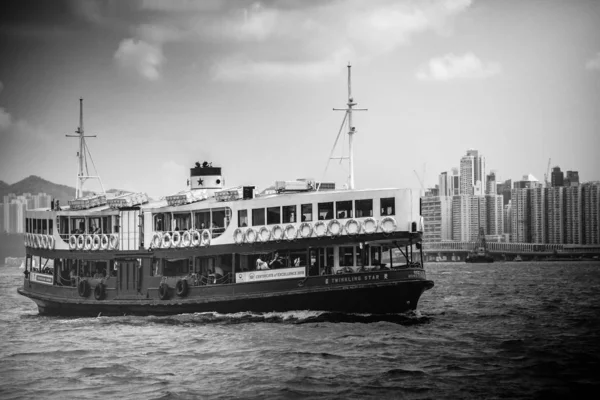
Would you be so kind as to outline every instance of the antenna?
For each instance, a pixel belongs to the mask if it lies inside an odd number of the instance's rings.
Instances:
[[[83,114],[83,98],[80,98],[80,119],[79,126],[75,132],[78,135],[66,135],[66,137],[75,137],[79,138],[79,152],[77,153],[78,159],[78,171],[77,178],[75,199],[83,197],[83,184],[88,179],[97,179],[99,182],[102,189],[102,193],[106,194],[100,178],[98,175],[89,175],[87,163],[87,154],[89,154],[89,150],[85,142],[85,137],[96,137],[96,135],[84,135]],[[90,153],[90,158],[95,171],[95,167]],[[85,173],[83,172],[85,167]]]
[[[332,149],[332,155],[337,143],[345,121],[347,120],[348,124],[349,148],[349,157],[331,157],[330,153],[330,159],[348,159],[349,163],[349,189],[354,189],[354,175],[353,144],[353,136],[356,130],[352,123],[352,111],[367,111],[367,109],[352,108],[359,103],[354,102],[351,89],[351,64],[348,62],[348,97],[347,108],[339,109],[337,108],[333,108],[334,111],[345,111],[346,113],[334,145],[334,149]]]

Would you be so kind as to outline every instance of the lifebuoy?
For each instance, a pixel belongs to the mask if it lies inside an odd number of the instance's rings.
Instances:
[[[78,294],[82,297],[88,297],[90,288],[89,284],[87,280],[83,279],[78,283]]]
[[[151,241],[151,246],[154,248],[159,248],[161,245],[162,239],[162,235],[159,233],[154,233],[154,234]]]
[[[367,234],[372,234],[376,232],[378,228],[378,224],[377,220],[371,217],[367,217],[363,222],[363,231]]]
[[[178,231],[174,231],[172,235],[171,246],[174,247],[179,247],[179,246],[181,242],[181,235]]]
[[[297,234],[297,232],[295,226],[291,224],[290,224],[288,225],[287,225],[284,231],[284,235],[287,240],[290,241],[295,239]]]
[[[342,230],[342,226],[340,222],[336,219],[334,219],[329,222],[328,227],[328,232],[333,236],[337,236],[341,234]]]
[[[35,248],[40,248],[41,246],[41,238],[39,234],[36,234],[35,237]]]
[[[75,235],[71,235],[69,238],[69,249],[71,250],[75,250],[77,247],[77,239]]]
[[[201,243],[201,236],[199,231],[195,230],[194,229],[191,233],[191,242],[192,246],[196,247],[200,245]]]
[[[259,236],[260,241],[265,242],[269,241],[271,237],[271,233],[269,229],[266,227],[264,226],[260,228],[259,231],[258,238]]]
[[[211,241],[211,234],[209,230],[208,229],[204,229],[201,234],[201,245],[204,246],[209,246]]]
[[[24,235],[24,245],[27,247],[29,247],[29,239],[28,235],[30,234],[26,233]]]
[[[159,296],[161,300],[165,300],[169,299],[169,288],[167,283],[163,282],[162,282],[159,287]]]
[[[272,228],[271,233],[272,240],[279,241],[283,239],[284,232],[281,226],[280,225],[276,225]]]
[[[169,232],[164,232],[162,236],[162,239],[161,248],[170,248],[171,246],[171,236]]]
[[[191,243],[191,235],[189,230],[184,232],[181,238],[181,247],[189,247]]]
[[[257,234],[253,228],[248,228],[245,233],[245,237],[247,242],[250,243],[254,243],[256,239]]]
[[[86,250],[91,250],[93,245],[93,242],[92,235],[85,235],[85,239],[84,248]]]
[[[238,244],[242,244],[244,239],[244,234],[242,229],[241,228],[237,228],[233,233],[233,238],[235,243]]]
[[[299,233],[302,238],[307,238],[311,236],[313,231],[313,229],[312,225],[308,222],[304,222],[300,225],[299,229]]]
[[[51,250],[54,250],[55,242],[55,240],[53,236],[48,236],[48,246],[47,248]]]
[[[179,297],[185,297],[188,293],[188,289],[189,289],[187,280],[181,280],[181,279],[177,281],[176,286],[176,295]]]
[[[92,236],[92,250],[96,251],[100,249],[101,241],[100,235],[96,234]]]
[[[327,226],[326,226],[324,221],[318,221],[314,224],[314,228],[313,229],[317,237],[324,237],[327,233]]]
[[[387,216],[381,220],[380,226],[385,233],[391,233],[391,232],[396,230],[397,225],[396,221],[393,217],[389,216]]]
[[[119,244],[118,237],[116,234],[111,234],[109,240],[109,248],[112,250],[116,250],[119,248]]]
[[[83,250],[85,243],[85,239],[83,235],[78,235],[77,238],[77,244],[76,246],[78,250]]]
[[[109,239],[107,235],[102,233],[100,241],[100,246],[102,250],[107,250],[109,247]]]
[[[347,221],[345,225],[346,233],[349,235],[355,235],[360,233],[361,227],[360,222],[355,219],[352,218]]]
[[[45,235],[41,235],[40,238],[40,244],[42,249],[46,249],[47,247],[47,236]]]
[[[103,300],[105,297],[105,285],[101,282],[97,284],[94,290],[94,296],[96,300]]]

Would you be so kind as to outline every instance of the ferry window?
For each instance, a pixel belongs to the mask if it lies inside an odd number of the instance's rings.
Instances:
[[[51,219],[49,220],[48,221],[48,234],[53,234],[53,220]]]
[[[40,233],[47,234],[48,234],[47,227],[47,221],[48,220],[45,219],[41,220],[42,224],[42,232]]]
[[[375,266],[379,266],[382,264],[381,261],[382,260],[381,253],[381,247],[379,246],[371,246],[370,251],[370,265]]]
[[[354,250],[355,249],[351,246],[345,247],[347,246],[342,246],[340,247],[339,248],[339,266],[342,267],[349,266],[353,266]]]
[[[307,261],[307,254],[306,250],[292,250],[291,252],[290,250],[290,255],[289,259],[290,261],[288,266],[291,268],[300,267],[305,267],[307,264],[306,259]]]
[[[308,221],[309,222],[313,220],[313,208],[312,204],[302,204],[301,207],[301,213],[302,217],[301,218],[302,222]]]
[[[211,211],[208,210],[204,211],[200,211],[195,213],[195,218],[194,223],[195,229],[199,230],[204,229],[208,229],[210,226],[210,212]]]
[[[163,231],[164,229],[164,217],[162,213],[158,213],[160,214],[154,214],[153,217],[153,221],[154,231]]]
[[[381,211],[380,215],[383,216],[395,215],[395,199],[396,198],[393,197],[389,198],[382,198],[380,199]]]
[[[353,213],[352,202],[351,200],[347,201],[340,201],[336,202],[336,218],[341,219],[347,218],[351,218],[353,217]]]
[[[111,217],[107,216],[101,218],[101,227],[102,233],[106,234],[111,233],[110,224],[109,222]]]
[[[231,212],[228,208],[219,208],[217,209],[212,209],[211,211],[212,215],[212,219],[211,232],[213,238],[220,236],[225,230],[229,223]]]
[[[260,225],[264,225],[265,223],[265,211],[264,207],[259,209],[253,209],[252,212],[252,225],[255,226]]]
[[[184,214],[175,214],[173,215],[174,223],[174,231],[189,230],[191,226],[191,220],[189,212]]]
[[[28,233],[30,232],[29,225],[29,218],[26,218],[25,221],[25,230],[26,228],[25,232]]]
[[[283,223],[295,223],[296,221],[296,208],[298,208],[294,205],[292,206],[283,206]]]
[[[67,216],[60,216],[60,225],[59,223],[60,230],[60,234],[64,239],[64,235],[68,235],[69,233],[69,220]]]
[[[281,222],[281,208],[279,207],[270,207],[268,208],[267,209],[267,223],[268,225],[273,224],[280,224]]]
[[[365,253],[364,249],[361,249],[360,246],[356,246],[356,261],[355,265],[357,266],[361,266],[361,268],[364,264],[364,253]]]
[[[239,210],[238,213],[238,226],[243,227],[249,226],[248,225],[248,214],[247,210]]]
[[[102,233],[101,230],[101,221],[99,217],[95,217],[93,218],[89,218],[88,221],[88,233],[93,234],[98,234]]]
[[[114,219],[114,227],[113,231],[116,233],[119,233],[120,229],[120,218],[119,216],[115,216]]]
[[[356,200],[355,202],[356,216],[357,218],[364,217],[372,217],[373,215],[373,200],[371,199],[367,199],[363,200]]]
[[[70,219],[71,225],[71,234],[80,234],[84,233],[85,229],[85,222],[83,218],[79,218],[75,217]]]
[[[318,219],[321,220],[328,219],[332,219],[333,217],[333,202],[329,202],[325,203],[318,203]]]

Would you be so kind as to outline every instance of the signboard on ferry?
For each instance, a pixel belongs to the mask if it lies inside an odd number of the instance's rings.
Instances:
[[[30,275],[30,280],[37,283],[40,283],[48,285],[53,285],[53,276],[51,275],[41,274],[32,272]]]
[[[302,278],[306,276],[306,272],[305,267],[296,267],[296,268],[261,270],[245,272],[236,272],[236,283],[245,282],[253,282],[268,281],[272,280],[296,278]]]

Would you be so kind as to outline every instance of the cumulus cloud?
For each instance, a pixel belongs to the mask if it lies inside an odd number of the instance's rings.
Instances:
[[[130,68],[136,71],[143,77],[151,81],[157,81],[160,77],[160,69],[165,59],[160,45],[151,44],[141,40],[130,38],[121,41],[117,50],[114,55],[115,60],[122,66],[126,68]]]
[[[592,59],[588,60],[585,66],[587,70],[600,70],[600,52],[598,52]]]
[[[481,79],[490,77],[501,73],[501,66],[496,62],[484,62],[472,53],[467,53],[461,56],[460,55],[448,54],[441,57],[431,59],[427,64],[422,66],[417,72],[416,77],[421,80],[438,81],[448,81],[458,79]]]
[[[380,0],[310,1],[258,2],[253,0],[229,2],[211,0],[202,2],[183,0],[169,1],[145,0],[140,4],[144,20],[138,24],[133,23],[130,37],[121,42],[117,51],[121,63],[134,68],[148,79],[155,80],[160,76],[161,66],[166,61],[163,48],[173,42],[199,44],[203,60],[211,60],[214,79],[238,81],[241,75],[261,79],[275,79],[292,76],[300,78],[313,79],[330,75],[330,63],[341,53],[352,58],[343,61],[366,62],[375,57],[394,51],[400,46],[409,44],[415,35],[427,31],[449,34],[454,18],[469,8],[472,0],[431,0],[423,2],[412,0]]]

